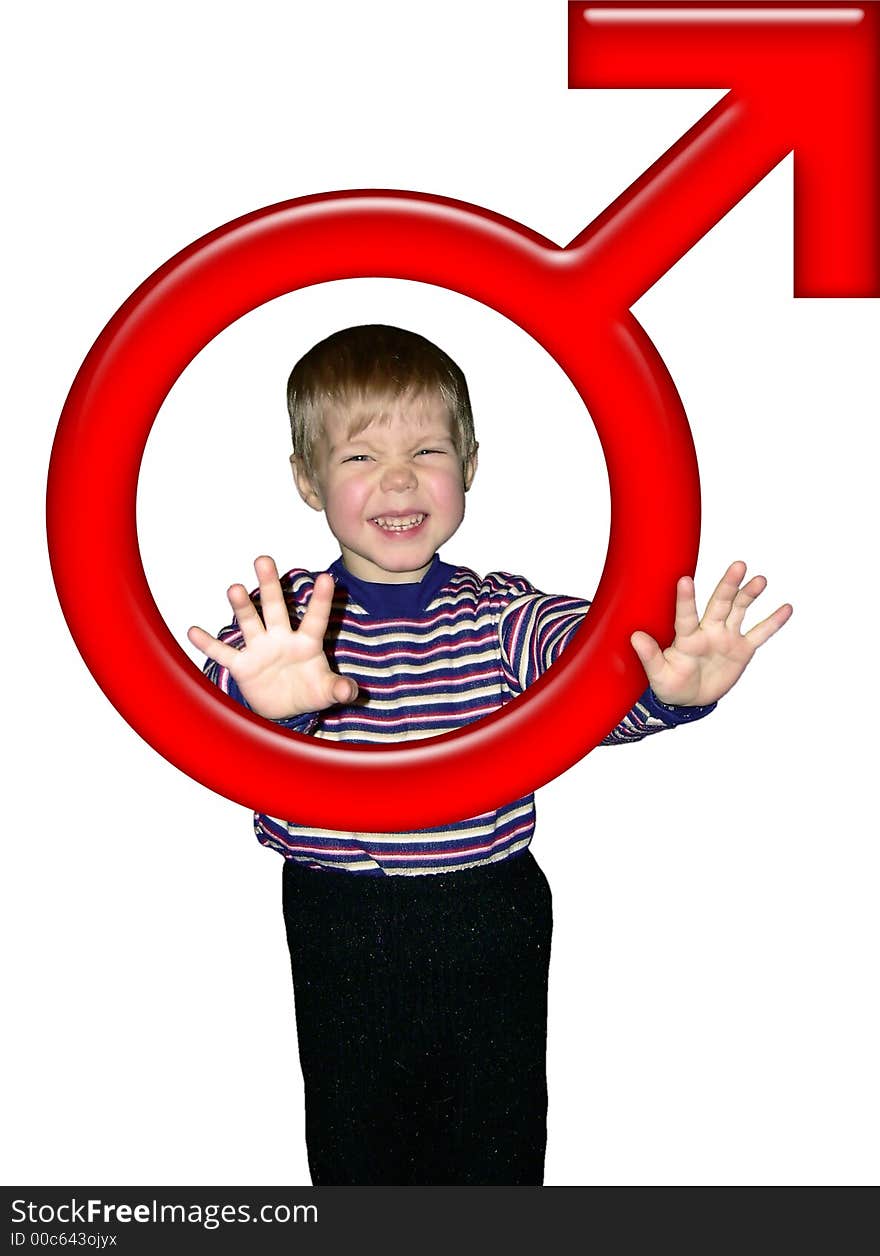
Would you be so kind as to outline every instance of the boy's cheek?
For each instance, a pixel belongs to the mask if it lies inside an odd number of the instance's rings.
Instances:
[[[437,497],[449,511],[463,516],[465,508],[465,492],[464,481],[460,474],[456,476],[448,478],[438,491]]]
[[[369,490],[350,483],[345,490],[330,494],[326,504],[326,514],[331,528],[350,526],[363,523],[366,519]]]

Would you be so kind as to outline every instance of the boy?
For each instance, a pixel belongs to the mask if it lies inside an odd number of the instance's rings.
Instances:
[[[472,819],[411,833],[335,833],[264,815],[254,817],[258,839],[284,855],[284,911],[292,964],[310,1167],[314,1184],[542,1184],[546,1131],[546,999],[552,919],[549,888],[528,848],[535,823],[531,795]],[[441,561],[437,550],[457,531],[478,461],[466,381],[455,362],[424,338],[389,326],[347,328],[316,345],[294,368],[288,386],[295,484],[307,505],[324,513],[342,554],[324,574],[292,570],[281,581],[270,557],[256,559],[259,594],[234,584],[227,592],[236,620],[216,638],[192,627],[189,640],[210,657],[206,672],[223,690],[267,719],[327,740],[385,742],[432,736],[481,718],[518,694],[559,657],[590,605],[579,599],[543,596],[521,577],[495,572],[484,578]],[[744,612],[767,583],[758,575],[740,588],[746,567],[737,562],[728,569],[699,622],[690,579],[678,582],[675,641],[665,652],[643,632],[631,638],[651,686],[605,742],[629,741],[704,716],[736,681],[755,650],[788,620],[788,605],[741,636]]]

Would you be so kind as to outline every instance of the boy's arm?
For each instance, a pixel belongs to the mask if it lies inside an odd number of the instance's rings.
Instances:
[[[535,593],[515,599],[501,615],[499,630],[505,673],[514,692],[522,692],[550,667],[566,648],[582,623],[590,605],[587,600]],[[640,740],[651,734],[702,718],[714,709],[715,703],[700,707],[678,708],[667,706],[648,688],[613,730],[599,744],[608,745]]]
[[[758,648],[773,636],[792,615],[792,606],[785,604],[744,634],[741,630],[746,611],[766,587],[766,578],[757,575],[742,585],[747,565],[739,561],[731,564],[715,589],[701,620],[697,612],[693,580],[684,576],[676,586],[675,639],[665,651],[645,632],[635,632],[630,640],[652,685],[602,744],[640,739],[649,733],[704,717],[738,680]],[[501,617],[500,625],[502,649],[510,665],[510,680],[524,689],[558,657],[581,623],[590,603],[535,594],[514,600]]]
[[[599,744],[610,745],[639,740],[650,734],[699,720],[714,710],[717,702],[702,706],[681,707],[669,706],[661,701],[649,686],[642,694],[632,708]]]

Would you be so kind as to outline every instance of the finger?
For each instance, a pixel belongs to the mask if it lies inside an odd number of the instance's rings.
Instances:
[[[299,631],[323,643],[327,628],[336,584],[329,573],[322,573],[316,577],[310,600],[299,626]]]
[[[657,642],[648,634],[642,631],[632,633],[630,640],[632,646],[639,658],[648,679],[652,685],[665,668],[665,660],[663,654]]]
[[[245,587],[240,584],[233,584],[227,591],[227,597],[241,631],[245,646],[264,633],[263,623]]]
[[[358,685],[352,678],[335,675],[330,687],[330,703],[347,704],[353,702],[358,693]]]
[[[230,668],[240,656],[239,651],[214,637],[198,626],[192,626],[187,633],[188,639],[196,648],[222,666]]]
[[[780,629],[786,623],[793,613],[793,607],[789,604],[784,604],[772,614],[755,626],[744,635],[744,639],[755,649],[762,645]]]
[[[697,631],[699,627],[699,618],[696,605],[694,585],[692,578],[688,577],[683,577],[677,582],[676,591],[675,621],[674,628],[676,637],[685,636]]]
[[[266,629],[286,629],[290,632],[290,618],[278,574],[277,567],[271,556],[263,555],[254,560],[254,568],[259,582],[260,598],[263,619]]]
[[[735,561],[729,567],[715,589],[710,599],[705,613],[701,622],[706,625],[724,623],[730,613],[741,582],[746,572],[746,564],[741,561]]]
[[[758,574],[738,591],[734,599],[731,610],[727,617],[726,623],[729,628],[738,631],[742,624],[747,609],[764,590],[767,585],[766,578]]]

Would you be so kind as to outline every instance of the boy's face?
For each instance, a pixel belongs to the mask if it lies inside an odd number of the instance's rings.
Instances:
[[[466,490],[471,484],[477,457],[463,470],[452,435],[451,420],[444,402],[437,395],[398,400],[385,418],[374,421],[353,436],[349,415],[329,413],[315,453],[315,476],[309,479],[299,461],[293,460],[298,489],[309,506],[326,512],[328,525],[339,542],[345,566],[354,575],[367,581],[386,583],[416,582],[424,575],[439,547],[456,531],[464,515]]]

